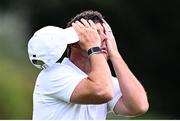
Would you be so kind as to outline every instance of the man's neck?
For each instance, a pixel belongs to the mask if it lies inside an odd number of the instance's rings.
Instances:
[[[74,64],[81,70],[85,73],[88,74],[90,71],[90,65],[88,57],[81,56],[75,57],[77,56],[71,56],[70,59],[73,64]]]

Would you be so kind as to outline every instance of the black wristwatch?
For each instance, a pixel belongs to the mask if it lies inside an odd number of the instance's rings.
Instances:
[[[88,57],[89,57],[94,54],[99,53],[101,53],[101,51],[100,47],[93,47],[89,49],[88,52]]]

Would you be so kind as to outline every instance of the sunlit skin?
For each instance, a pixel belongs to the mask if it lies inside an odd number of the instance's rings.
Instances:
[[[86,51],[80,47],[79,43],[75,43],[77,44],[73,44],[71,45],[72,53],[70,57],[70,60],[75,64],[81,69],[84,70],[85,73],[89,73],[90,69],[88,67],[90,66],[84,66],[86,65],[89,60],[87,53],[87,51]],[[98,34],[101,41],[101,43],[99,47],[101,48],[101,51],[106,59],[107,60],[109,59],[108,48],[107,49],[107,44],[106,42],[108,41],[107,32],[106,32],[104,27],[103,24],[99,23],[94,24],[96,25],[96,30]],[[78,53],[78,58],[76,58],[72,55],[77,55],[73,53]],[[82,63],[86,63],[86,64],[82,64]],[[75,60],[79,59],[78,60],[78,61]],[[79,62],[78,64],[76,63]]]
[[[87,20],[81,19],[81,21],[77,21],[74,23],[72,25],[78,34],[80,40],[78,43],[70,45],[71,51],[70,60],[80,69],[88,75],[88,78],[84,78],[76,88],[73,93],[71,99],[72,103],[85,104],[96,104],[103,103],[113,98],[112,92],[113,88],[111,79],[112,79],[110,70],[107,62],[108,58],[111,61],[119,83],[120,89],[121,87],[122,96],[117,102],[114,108],[114,112],[117,114],[129,116],[133,116],[145,113],[148,109],[149,106],[145,90],[141,84],[128,67],[121,56],[117,48],[116,42],[114,36],[110,27],[104,19],[104,23],[95,23],[91,20]],[[97,46],[101,48],[102,53],[98,54],[92,55],[92,57],[88,57],[87,51],[91,48]],[[100,96],[98,96],[100,91]]]
[[[106,41],[107,41],[107,37],[104,27],[101,23],[96,23],[95,26],[96,24],[96,29],[98,33],[101,40],[101,46],[100,44],[101,51],[104,55],[106,59],[110,59],[108,57],[108,53]],[[72,49],[75,48],[76,48],[80,49],[80,53],[84,53],[82,54],[86,59],[88,57],[87,52],[81,49],[78,43],[71,45]]]

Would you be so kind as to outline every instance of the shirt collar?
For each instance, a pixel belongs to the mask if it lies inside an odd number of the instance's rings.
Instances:
[[[61,64],[64,64],[69,66],[76,70],[77,72],[83,74],[81,75],[86,75],[86,76],[88,75],[81,70],[73,63],[71,62],[69,58],[65,57],[62,61]]]

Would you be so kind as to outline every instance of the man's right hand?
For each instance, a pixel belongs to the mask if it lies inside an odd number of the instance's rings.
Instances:
[[[101,40],[99,35],[96,29],[96,25],[95,24],[92,20],[88,20],[88,21],[84,19],[81,19],[81,21],[77,21],[74,23],[72,23],[72,26],[78,34],[80,40],[79,43],[80,46],[83,50],[88,51],[90,48],[98,46],[100,47],[101,43]]]

